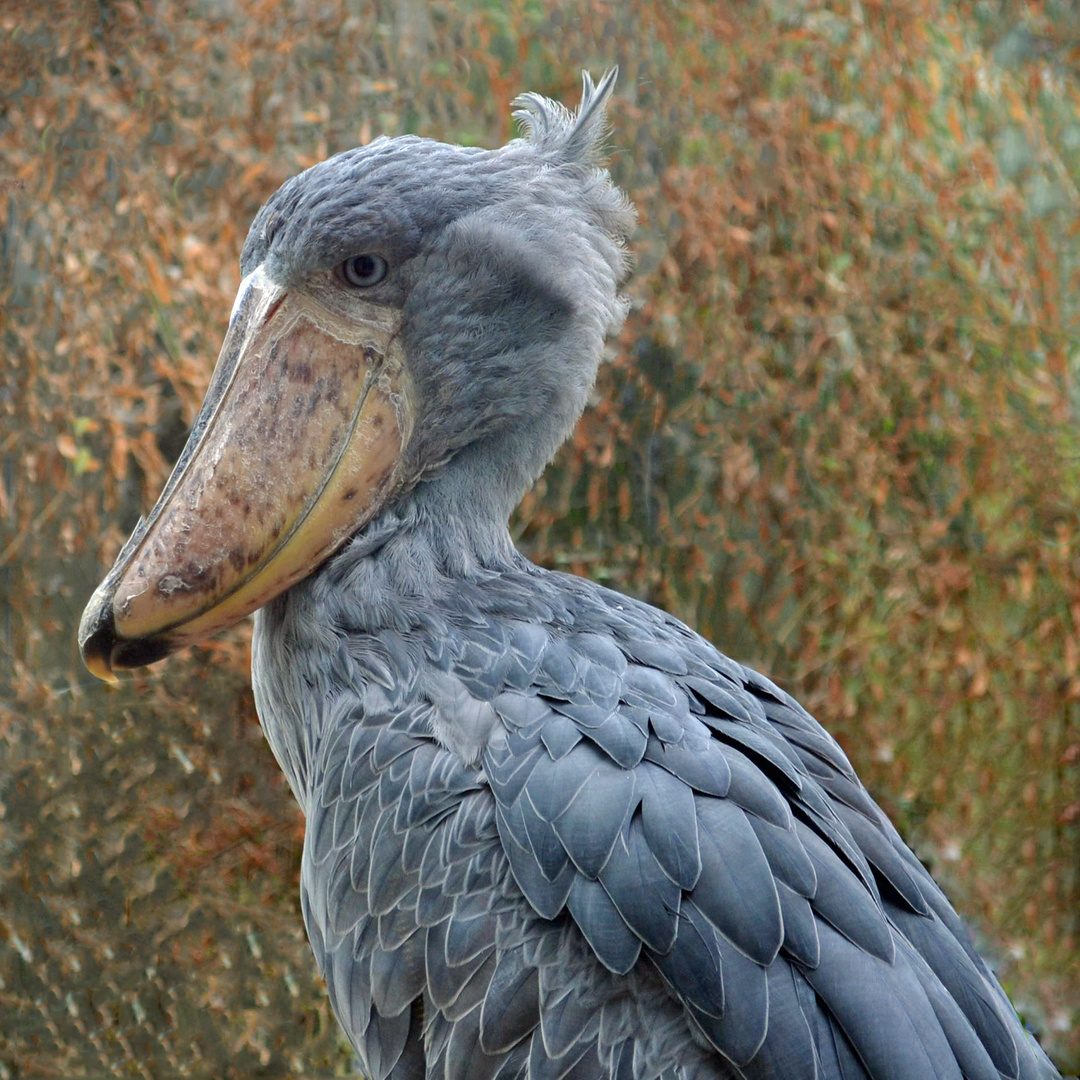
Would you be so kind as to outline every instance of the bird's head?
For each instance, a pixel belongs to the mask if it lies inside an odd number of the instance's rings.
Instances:
[[[626,241],[633,226],[633,209],[595,161],[615,71],[595,86],[586,74],[581,105],[576,114],[533,94],[517,99],[526,135],[493,152],[413,138],[384,139],[338,155],[285,182],[255,217],[241,256],[242,280],[216,369],[186,446],[156,506],[135,530],[84,611],[78,639],[88,669],[107,680],[115,668],[144,665],[232,624],[309,574],[379,512],[415,488],[450,476],[463,503],[506,515],[572,429],[595,377],[605,335],[619,328],[626,311],[618,289],[627,271]]]

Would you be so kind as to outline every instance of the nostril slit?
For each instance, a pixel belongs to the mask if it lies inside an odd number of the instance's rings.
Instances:
[[[287,294],[283,293],[271,306],[264,319],[264,327],[272,319],[284,301]]]

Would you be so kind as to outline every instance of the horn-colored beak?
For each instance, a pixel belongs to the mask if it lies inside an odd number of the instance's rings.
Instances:
[[[398,313],[364,303],[361,319],[342,320],[302,292],[286,293],[259,269],[243,281],[229,328],[207,395],[181,458],[149,517],[141,521],[83,612],[78,640],[87,669],[102,679],[115,682],[114,669],[148,664],[233,624],[306,576],[377,512],[401,482],[399,462],[413,425],[410,392],[397,339]]]

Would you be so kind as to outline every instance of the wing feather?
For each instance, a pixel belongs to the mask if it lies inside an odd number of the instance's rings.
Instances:
[[[409,635],[347,651],[354,672],[368,662],[372,682],[358,697],[364,707],[333,706],[337,723],[314,753],[318,790],[311,806],[302,877],[305,921],[333,1003],[372,1077],[417,1075],[423,1063],[443,1077],[549,1080],[713,1075],[754,1080],[986,1080],[1050,1076],[943,895],[862,787],[838,744],[780,688],[724,657],[669,617],[582,581],[531,571],[496,578],[491,591],[462,586],[459,607]],[[455,708],[470,735],[491,725],[478,765],[435,736],[455,723]],[[529,610],[543,611],[546,623],[529,622]]]

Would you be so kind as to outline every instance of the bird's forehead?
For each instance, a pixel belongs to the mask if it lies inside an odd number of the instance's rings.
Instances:
[[[355,252],[358,243],[406,257],[416,252],[421,243],[461,216],[506,197],[535,165],[509,147],[495,151],[450,145],[415,137],[381,138],[370,145],[343,152],[287,180],[260,210],[251,227],[242,260],[245,273],[268,256],[283,271],[300,274],[328,265]]]

